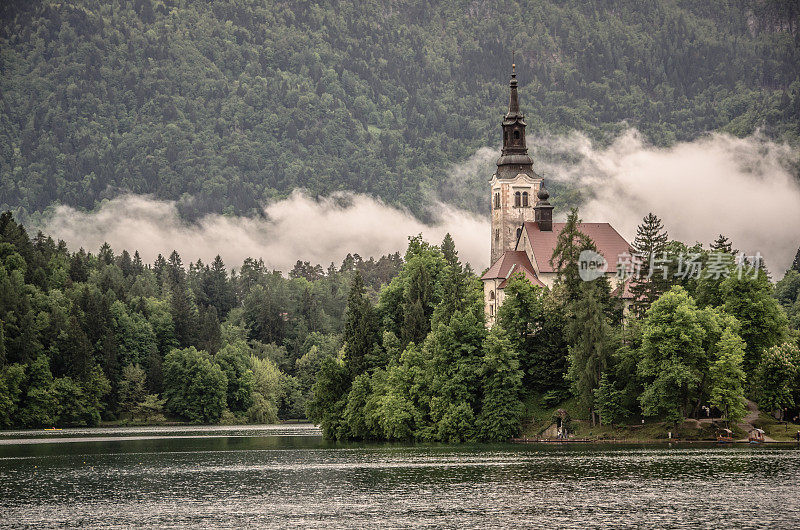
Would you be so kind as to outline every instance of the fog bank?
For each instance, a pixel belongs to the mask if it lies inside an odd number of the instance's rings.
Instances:
[[[547,175],[586,190],[590,197],[580,210],[583,221],[609,221],[631,242],[637,226],[648,212],[653,212],[663,220],[670,237],[691,244],[699,240],[705,247],[721,233],[730,238],[735,247],[749,255],[760,251],[774,277],[779,279],[789,266],[800,244],[800,186],[792,174],[791,163],[797,163],[798,153],[786,145],[769,141],[758,135],[745,138],[738,138],[723,134],[715,134],[690,142],[679,143],[669,148],[658,148],[648,145],[638,132],[631,130],[618,138],[606,149],[597,149],[585,135],[575,134],[565,138],[544,138],[537,140],[544,150],[569,156],[571,161],[540,162],[536,167]]]
[[[439,243],[448,231],[453,235],[461,257],[479,271],[489,265],[488,183],[498,151],[484,146],[462,163],[450,168],[431,201],[435,225],[426,225],[407,212],[365,195],[341,193],[317,201],[297,190],[287,199],[264,206],[265,219],[208,215],[191,224],[180,219],[175,203],[136,195],[124,195],[104,203],[97,211],[86,213],[61,205],[41,229],[68,242],[70,248],[96,251],[105,240],[116,250],[137,250],[150,263],[158,255],[178,250],[185,262],[200,258],[207,262],[219,253],[229,267],[238,267],[245,257],[261,257],[271,267],[287,272],[298,259],[322,264],[339,263],[347,253],[357,253],[366,258],[405,250],[408,236],[422,233],[430,242]],[[798,160],[798,152],[757,135],[742,139],[718,133],[663,149],[652,146],[632,129],[606,147],[598,147],[582,134],[530,138],[536,171],[567,186],[582,189],[587,199],[579,211],[584,222],[610,222],[631,242],[642,217],[652,211],[663,220],[671,238],[707,246],[720,233],[730,237],[735,247],[750,254],[761,251],[774,277],[780,279],[800,244],[800,188],[789,167]],[[566,218],[566,211],[555,211],[557,218]]]
[[[116,252],[138,250],[143,260],[151,263],[159,253],[167,255],[175,248],[186,263],[200,258],[207,262],[219,253],[228,267],[238,267],[246,257],[262,257],[268,266],[287,272],[298,259],[325,266],[332,261],[339,265],[347,253],[358,253],[365,259],[405,250],[408,236],[422,233],[427,240],[438,244],[448,232],[453,236],[461,258],[479,267],[485,266],[489,252],[489,223],[473,215],[443,204],[437,206],[439,222],[433,225],[425,225],[409,213],[365,195],[342,193],[317,201],[297,190],[288,198],[266,206],[264,210],[267,219],[216,215],[208,215],[193,223],[187,223],[180,218],[175,202],[158,200],[142,195],[125,195],[106,202],[97,211],[86,213],[64,206],[59,206],[42,230],[68,242],[71,249],[81,247],[95,252],[106,240]]]

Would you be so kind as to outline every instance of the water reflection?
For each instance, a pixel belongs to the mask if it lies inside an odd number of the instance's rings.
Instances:
[[[278,430],[191,429],[191,438],[181,438],[187,431],[124,431],[122,440],[0,445],[0,516],[6,525],[130,526],[149,527],[185,525],[218,526],[506,526],[510,525],[572,527],[600,526],[681,527],[724,525],[731,527],[771,526],[790,527],[800,523],[797,488],[800,483],[800,452],[793,448],[592,446],[424,446],[334,444],[323,441],[309,426],[281,426]],[[89,439],[100,436],[94,429],[68,436]],[[112,437],[117,431],[110,430],[101,436]],[[12,435],[20,441],[32,436]]]

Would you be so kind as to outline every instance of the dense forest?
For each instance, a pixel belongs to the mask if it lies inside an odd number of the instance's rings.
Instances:
[[[176,252],[145,265],[136,253],[115,254],[106,244],[97,254],[69,251],[63,241],[56,242],[40,233],[32,239],[8,212],[0,217],[0,428],[98,424],[99,420],[163,421],[165,416],[200,422],[238,421],[271,422],[279,418],[303,418],[318,363],[339,351],[349,286],[356,273],[367,296],[375,297],[378,289],[396,275],[403,261],[397,253],[374,260],[348,255],[339,268],[298,262],[287,277],[265,268],[262,261],[249,259],[229,273],[219,256],[209,265],[199,261],[185,266]]]
[[[707,249],[669,240],[660,219],[650,213],[641,223],[633,247],[643,258],[643,273],[630,287],[635,296],[627,314],[618,290],[612,291],[608,277],[582,282],[579,273],[579,256],[583,250],[596,250],[594,242],[580,231],[577,210],[573,210],[551,256],[559,274],[553,289],[534,286],[520,274],[510,279],[495,327],[485,329],[482,289],[474,276],[461,268],[452,245],[446,239],[440,248],[411,241],[402,270],[382,292],[374,308],[355,286],[350,293],[341,356],[323,359],[307,410],[329,438],[436,441],[505,440],[519,432],[527,401],[532,398],[553,407],[572,400],[583,417],[593,423],[620,424],[646,418],[677,426],[686,417],[697,417],[703,407],[732,423],[745,416],[747,398],[756,400],[763,410],[794,420],[800,410],[800,256],[775,290],[765,271],[753,261],[736,260],[731,243],[722,235]],[[673,276],[647,273],[651,256],[663,256],[666,250],[679,268],[687,255],[696,255],[706,269],[697,275]]]
[[[795,0],[512,1],[360,2],[252,2],[245,0],[81,0],[72,2],[8,0],[0,8],[0,208],[13,210],[21,221],[57,202],[91,210],[103,199],[125,191],[176,200],[187,219],[209,212],[260,215],[260,205],[301,187],[321,196],[342,189],[373,194],[424,217],[428,201],[439,194],[463,207],[484,212],[483,202],[444,190],[443,172],[484,146],[497,146],[512,52],[516,53],[523,105],[532,134],[581,130],[600,142],[633,125],[657,146],[718,130],[744,136],[760,128],[769,137],[797,143],[800,138],[800,4]]]
[[[584,283],[578,275],[578,255],[595,244],[578,230],[579,220],[574,209],[552,255],[560,274],[553,290],[534,286],[522,277],[511,278],[495,327],[486,329],[482,286],[472,269],[463,266],[449,234],[438,246],[412,236],[404,257],[397,254],[367,260],[349,254],[339,267],[298,262],[286,277],[251,258],[229,271],[221,259],[184,265],[176,251],[147,265],[137,255],[103,246],[97,253],[75,252],[41,233],[32,238],[8,211],[0,217],[0,428],[95,425],[102,420],[128,422],[262,422],[308,417],[321,425],[329,438],[445,441],[502,440],[517,433],[531,398],[553,406],[572,399],[589,419],[609,424],[647,417],[675,423],[707,406],[733,422],[744,415],[744,397],[757,400],[762,409],[796,415],[800,410],[800,249],[793,266],[775,286],[762,269],[735,262],[733,245],[722,236],[707,249],[669,240],[660,220],[651,214],[641,224],[633,247],[643,256],[696,254],[720,273],[665,279],[656,273],[633,285],[637,300],[623,318],[622,301],[606,278]]]

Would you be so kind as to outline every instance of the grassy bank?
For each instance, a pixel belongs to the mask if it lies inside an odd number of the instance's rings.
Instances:
[[[717,434],[721,429],[728,427],[733,431],[735,439],[747,438],[748,434],[746,429],[738,425],[728,425],[725,421],[718,419],[704,419],[700,421],[693,419],[688,419],[677,425],[669,423],[638,417],[631,417],[628,423],[611,425],[592,425],[584,416],[573,398],[555,405],[548,405],[544,403],[541,396],[532,396],[525,403],[525,418],[520,435],[521,438],[548,438],[547,430],[556,421],[558,409],[565,411],[569,420],[569,430],[571,438],[602,441],[607,440],[621,440],[635,442],[662,440],[672,439],[694,441],[716,440]],[[764,430],[767,436],[777,441],[792,441],[800,426],[792,423],[782,423],[761,412],[753,425]]]

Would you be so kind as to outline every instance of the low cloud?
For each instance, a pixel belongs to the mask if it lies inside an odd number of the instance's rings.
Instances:
[[[297,190],[289,197],[264,207],[265,218],[255,218],[208,215],[193,223],[187,223],[180,218],[175,202],[158,200],[142,195],[125,195],[106,202],[95,212],[81,212],[66,206],[59,206],[41,229],[65,241],[73,248],[82,247],[95,252],[106,240],[116,252],[138,250],[144,261],[152,262],[159,253],[167,255],[175,248],[186,262],[201,259],[207,262],[219,253],[229,267],[238,267],[246,257],[264,258],[266,265],[287,272],[298,259],[326,265],[332,261],[338,265],[347,253],[357,253],[366,258],[405,250],[408,236],[421,233],[429,241],[439,243],[448,231],[453,236],[461,258],[477,268],[485,267],[489,252],[489,222],[445,204],[439,204],[435,211],[439,222],[427,226],[409,213],[364,195],[341,193],[317,201]]]
[[[759,135],[738,138],[723,134],[714,134],[689,142],[679,143],[669,148],[659,148],[649,145],[637,131],[631,130],[619,137],[607,148],[597,148],[585,135],[577,134],[560,138],[541,138],[537,144],[549,155],[536,167],[553,178],[586,191],[590,199],[579,209],[583,221],[610,222],[631,242],[637,226],[648,212],[653,212],[663,220],[671,238],[689,243],[700,242],[706,246],[720,234],[728,236],[736,248],[749,254],[761,253],[774,276],[780,278],[791,263],[800,243],[800,186],[793,174],[792,164],[797,164],[798,152],[787,145],[769,141]]]
[[[57,208],[41,229],[68,242],[71,248],[83,247],[95,252],[105,240],[116,250],[138,250],[147,262],[176,248],[185,261],[209,260],[219,253],[229,267],[238,267],[245,257],[261,257],[271,267],[287,272],[298,259],[322,264],[339,263],[347,253],[357,253],[366,258],[405,250],[408,236],[422,233],[428,241],[439,243],[448,231],[453,235],[462,259],[479,271],[489,265],[488,183],[498,151],[487,147],[447,171],[439,189],[430,194],[432,225],[423,223],[408,212],[363,194],[341,193],[317,201],[296,190],[289,198],[265,206],[263,218],[208,215],[190,224],[181,219],[175,203],[136,195],[124,195],[104,203],[97,211],[87,213],[63,206]],[[791,167],[798,162],[798,151],[756,135],[741,139],[718,133],[663,149],[650,145],[632,129],[606,147],[598,147],[582,134],[531,138],[535,169],[550,181],[554,179],[567,188],[580,188],[587,199],[579,213],[586,222],[610,222],[631,242],[642,218],[650,211],[662,218],[671,238],[689,243],[702,242],[706,247],[719,233],[730,237],[735,247],[750,254],[761,252],[774,276],[780,278],[800,245],[800,188]],[[563,220],[567,211],[555,212]]]

